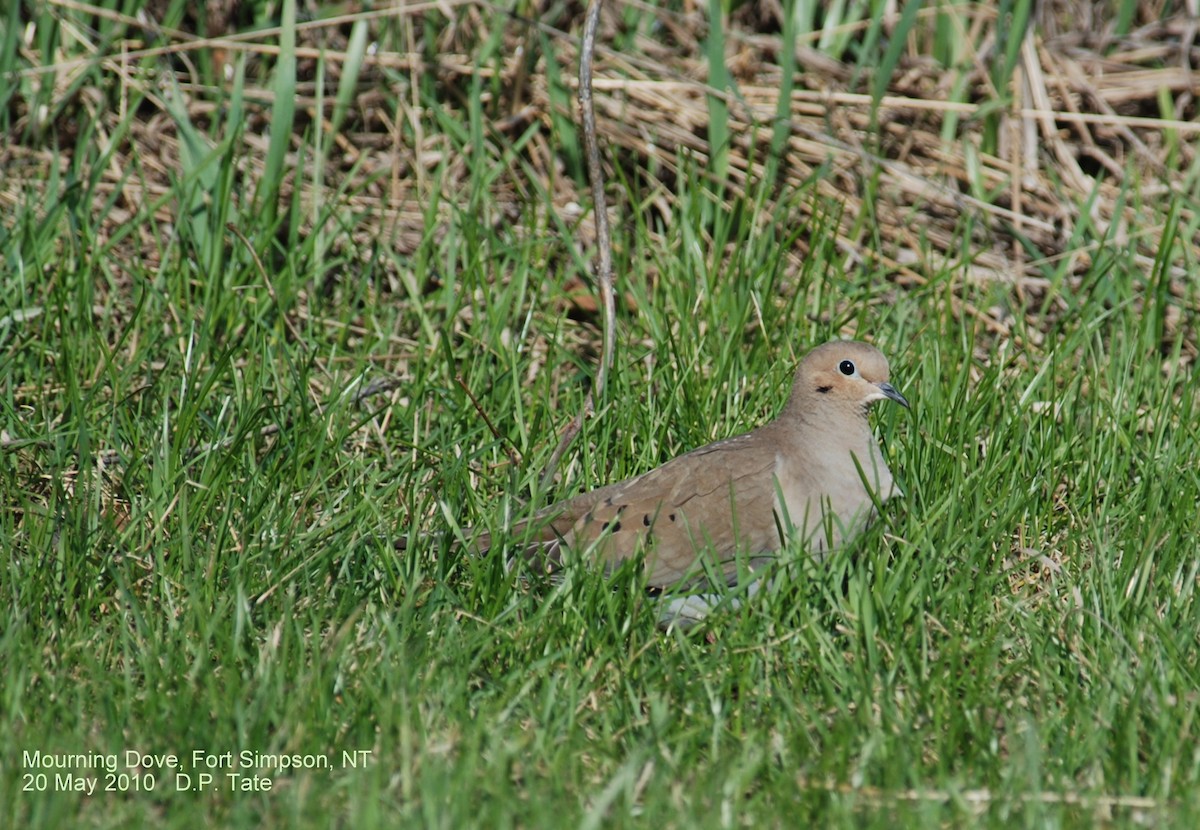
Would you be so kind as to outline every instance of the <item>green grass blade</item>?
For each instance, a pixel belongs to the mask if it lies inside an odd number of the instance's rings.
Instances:
[[[270,134],[263,172],[256,201],[270,221],[278,214],[278,201],[287,157],[293,138],[292,128],[295,116],[296,90],[296,0],[283,0],[281,7],[282,17],[280,39],[280,52],[275,64],[274,75]]]
[[[708,0],[708,32],[704,42],[708,74],[707,84],[713,91],[708,94],[708,146],[710,155],[708,168],[719,190],[727,175],[730,144],[728,117],[728,106],[724,97],[731,89],[730,76],[725,62],[724,7],[722,0]]]

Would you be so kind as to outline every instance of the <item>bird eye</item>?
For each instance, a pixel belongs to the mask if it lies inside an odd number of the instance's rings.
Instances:
[[[838,368],[841,373],[846,376],[853,376],[857,371],[854,362],[850,360],[842,360],[839,365]]]

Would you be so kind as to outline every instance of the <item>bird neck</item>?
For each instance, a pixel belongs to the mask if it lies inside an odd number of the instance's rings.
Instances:
[[[873,438],[866,411],[856,406],[839,407],[832,401],[821,401],[821,407],[803,406],[795,401],[790,401],[775,423],[781,426],[780,435],[802,446],[818,446],[841,447],[860,453],[873,444]]]

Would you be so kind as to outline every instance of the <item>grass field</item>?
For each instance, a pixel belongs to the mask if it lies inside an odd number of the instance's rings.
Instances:
[[[0,547],[0,825],[16,827],[945,827],[1195,827],[1200,820],[1200,391],[1196,378],[1200,232],[1193,28],[1181,3],[1032,3],[822,4],[607,4],[595,86],[618,281],[617,354],[607,389],[547,489],[538,478],[595,375],[603,325],[591,279],[594,236],[573,92],[584,6],[447,2],[367,9],[249,1],[241,4],[117,1],[100,7],[57,0],[9,4],[0,21]],[[873,422],[904,494],[858,542],[818,565],[797,549],[792,580],[687,632],[662,630],[638,574],[571,568],[553,585],[458,548],[467,528],[503,529],[548,501],[646,470],[683,451],[764,423],[784,402],[797,358],[830,337],[867,338],[885,352],[912,410],[880,406]]]

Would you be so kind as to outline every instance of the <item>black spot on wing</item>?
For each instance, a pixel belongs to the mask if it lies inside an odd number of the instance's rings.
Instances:
[[[629,504],[622,504],[620,505],[615,505],[615,515],[605,525],[604,530],[612,533],[616,533],[620,531],[622,526],[621,519],[624,511],[628,508]],[[612,503],[611,497],[608,501],[611,506]]]

